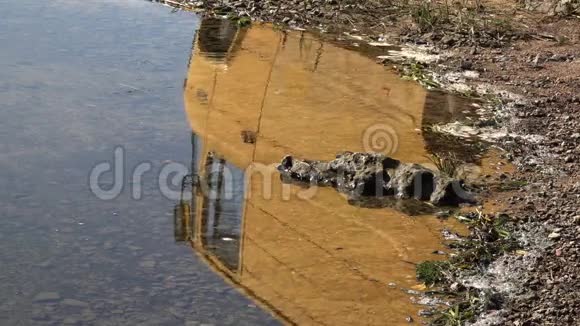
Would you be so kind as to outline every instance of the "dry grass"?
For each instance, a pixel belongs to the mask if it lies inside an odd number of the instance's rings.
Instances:
[[[464,34],[469,34],[474,37],[481,34],[493,35],[510,33],[514,31],[513,23],[511,19],[512,15],[505,15],[501,16],[496,13],[492,6],[488,6],[488,3],[481,0],[435,0],[431,1],[413,0],[400,0],[396,2],[401,11],[405,12],[420,33],[425,33],[435,31],[439,31],[450,30]]]

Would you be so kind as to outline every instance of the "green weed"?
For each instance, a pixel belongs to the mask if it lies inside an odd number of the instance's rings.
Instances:
[[[431,322],[432,325],[441,326],[461,326],[469,322],[473,321],[483,306],[481,300],[475,295],[468,291],[466,291],[464,299],[443,312]]]
[[[418,62],[412,61],[407,63],[402,66],[401,74],[403,79],[416,81],[425,87],[432,89],[440,88],[442,86],[433,79],[432,75],[427,71],[427,66]]]
[[[455,216],[458,220],[468,225],[471,231],[471,235],[467,239],[450,244],[451,247],[458,251],[451,260],[452,265],[456,266],[461,269],[471,268],[475,265],[480,265],[487,266],[499,255],[519,249],[519,245],[509,230],[507,217],[503,215],[494,216],[485,214],[478,210],[464,215]]]
[[[240,17],[237,21],[238,26],[243,27],[245,27],[251,25],[251,19],[248,17],[246,16],[242,16],[244,17]]]
[[[251,18],[247,16],[239,16],[236,14],[232,12],[230,12],[227,16],[228,19],[234,22],[240,27],[246,27],[250,25],[251,25]]]
[[[449,262],[441,261],[426,261],[419,263],[416,267],[416,271],[417,279],[423,282],[427,285],[430,286],[443,282],[446,278],[445,273],[449,270],[450,266]]]

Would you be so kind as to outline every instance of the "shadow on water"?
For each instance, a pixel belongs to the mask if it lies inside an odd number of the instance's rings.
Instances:
[[[275,169],[275,163],[288,154],[311,159],[330,159],[343,150],[366,151],[378,147],[398,160],[428,165],[430,156],[440,148],[423,135],[425,124],[451,120],[456,112],[463,112],[468,103],[444,94],[429,93],[414,83],[402,80],[386,68],[361,55],[302,32],[282,32],[267,26],[257,26],[247,29],[234,28],[228,21],[211,19],[203,22],[197,36],[184,90],[186,112],[192,131],[192,174],[184,180],[183,197],[174,210],[175,241],[190,243],[198,254],[219,274],[289,324],[340,324],[393,325],[406,323],[405,316],[416,316],[420,307],[412,304],[405,290],[417,286],[413,263],[436,259],[432,252],[443,249],[439,233],[444,228],[458,226],[432,217],[432,209],[415,202],[390,201],[350,203],[332,190],[325,188],[309,189],[282,183]],[[454,147],[474,162],[481,162],[468,144],[465,149]],[[369,131],[379,131],[380,140],[366,139],[373,136]]]

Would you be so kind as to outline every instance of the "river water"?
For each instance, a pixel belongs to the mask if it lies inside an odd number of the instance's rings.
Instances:
[[[225,21],[208,20],[145,1],[0,0],[0,183],[0,325],[196,325],[343,324],[388,325],[405,324],[408,317],[419,320],[416,290],[423,288],[415,278],[414,265],[423,260],[443,259],[433,251],[445,250],[439,231],[454,225],[429,215],[433,209],[412,201],[391,201],[372,206],[351,202],[331,189],[310,189],[281,183],[274,165],[287,153],[303,158],[331,160],[338,151],[381,151],[403,161],[429,165],[432,153],[454,151],[478,165],[484,159],[465,142],[446,142],[425,131],[429,125],[465,113],[469,103],[443,94],[429,93],[413,82],[403,80],[371,58],[304,32],[283,32],[266,25],[243,29]]]

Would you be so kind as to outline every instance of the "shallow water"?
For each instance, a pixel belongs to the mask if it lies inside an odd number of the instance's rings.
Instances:
[[[350,324],[383,325],[407,324],[406,316],[417,317],[420,306],[414,304],[407,290],[421,287],[416,280],[414,263],[442,258],[432,253],[442,249],[440,230],[451,225],[413,209],[414,202],[392,202],[383,209],[366,208],[349,204],[345,198],[329,188],[305,189],[295,185],[282,184],[275,169],[276,165],[284,155],[290,154],[300,158],[330,160],[340,151],[380,151],[406,162],[430,164],[428,155],[441,147],[437,140],[424,135],[425,127],[466,108],[461,100],[427,92],[415,83],[402,80],[387,68],[376,64],[366,56],[320,40],[306,33],[278,31],[266,25],[239,30],[224,21],[204,20],[198,32],[185,87],[185,108],[193,132],[192,141],[193,199],[184,199],[176,209],[176,236],[183,241],[190,241],[198,254],[220,274],[281,319],[290,324]],[[184,197],[189,191],[190,179],[184,186]]]
[[[415,202],[391,201],[379,209],[352,204],[331,188],[309,189],[282,183],[274,167],[284,155],[329,160],[339,151],[380,151],[406,162],[429,164],[428,155],[453,150],[475,164],[484,161],[466,142],[452,142],[427,132],[430,124],[447,121],[470,110],[468,102],[443,94],[429,93],[414,83],[402,80],[368,56],[300,32],[285,33],[264,25],[241,30],[225,21],[205,20],[144,1],[0,0],[0,110],[0,325],[124,324],[167,325],[344,324],[399,325],[423,307],[413,304],[409,289],[418,289],[413,263],[443,258],[432,251],[444,250],[439,230],[454,225],[425,214],[425,206]]]
[[[0,219],[0,325],[48,325],[81,324],[115,325],[278,324],[275,318],[255,305],[207,267],[203,260],[193,257],[188,246],[176,245],[173,234],[173,199],[163,197],[157,186],[157,172],[168,161],[190,163],[190,131],[183,109],[183,82],[198,20],[196,16],[186,13],[171,13],[170,9],[144,1],[55,0],[51,1],[22,0],[16,1],[0,0]],[[97,198],[89,189],[89,172],[98,163],[112,160],[116,146],[124,147],[127,175],[123,177],[125,188],[115,200],[106,201]],[[143,192],[141,200],[131,199],[130,171],[142,161],[153,165],[141,182]],[[112,185],[112,176],[106,173],[100,181],[104,187]]]

